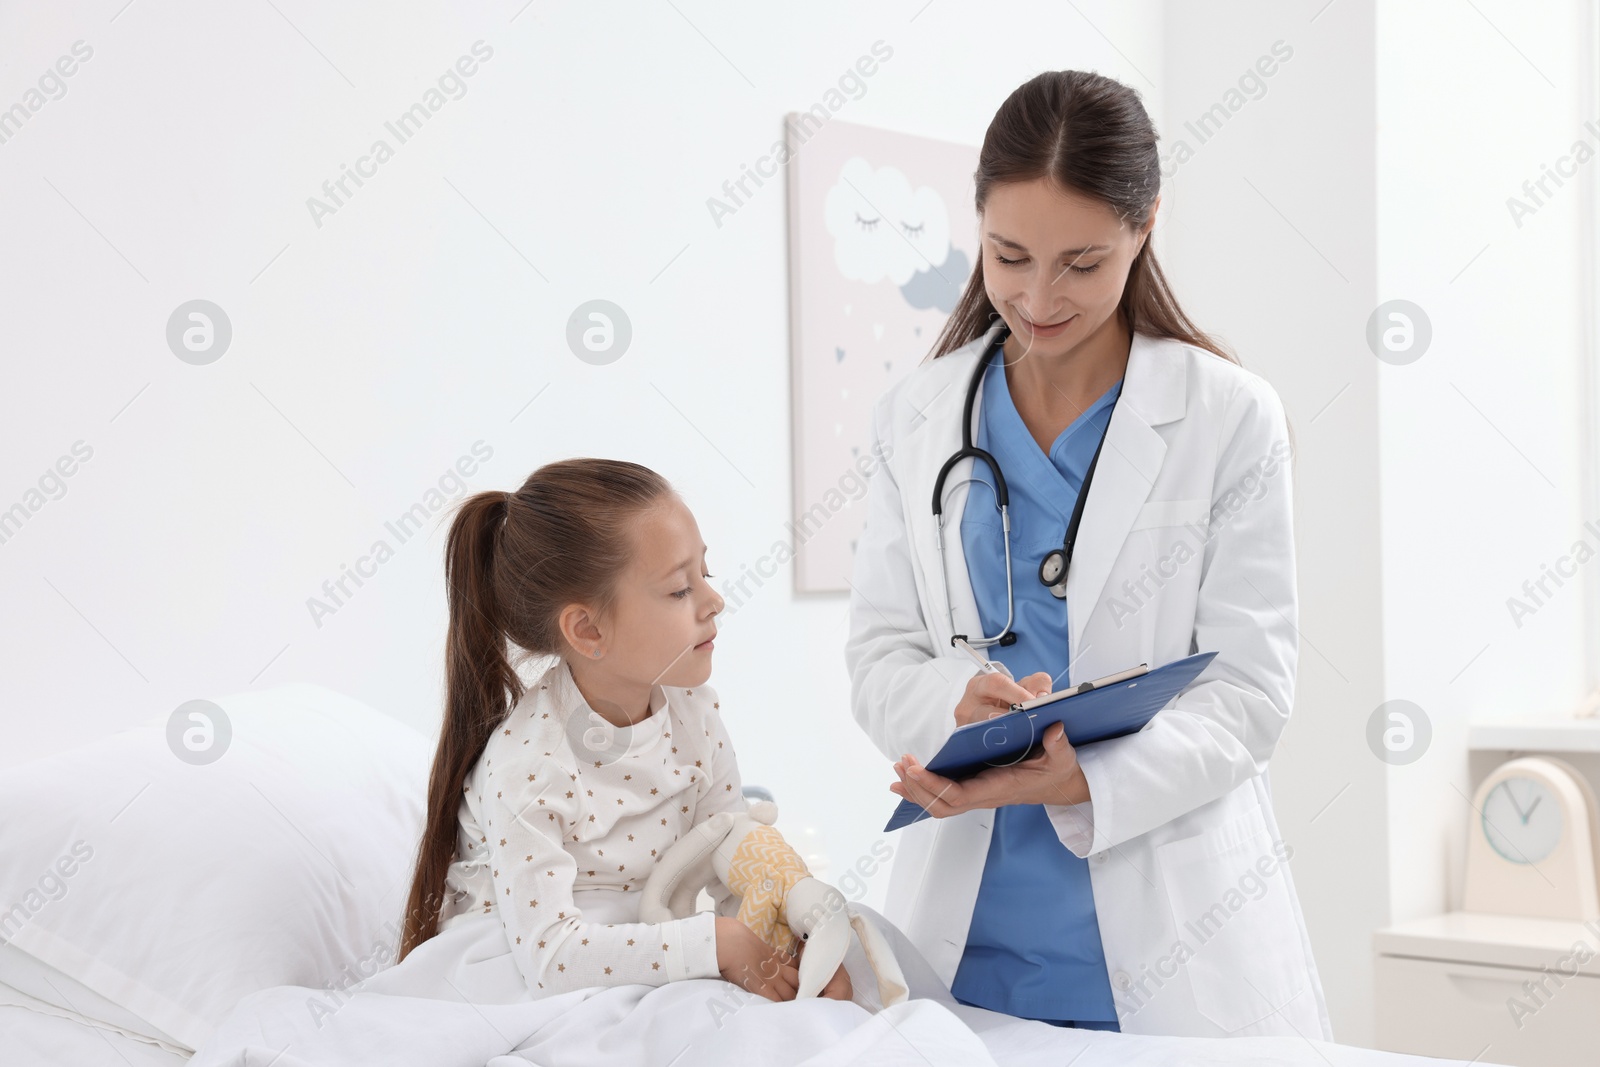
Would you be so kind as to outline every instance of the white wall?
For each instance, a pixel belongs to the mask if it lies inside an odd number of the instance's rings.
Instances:
[[[1449,3],[1379,3],[1379,146],[1380,290],[1383,298],[1402,297],[1423,306],[1433,324],[1434,346],[1415,364],[1380,367],[1383,480],[1386,691],[1422,706],[1433,724],[1433,745],[1424,760],[1390,770],[1391,907],[1397,921],[1459,907],[1470,794],[1464,732],[1470,720],[1529,718],[1566,713],[1585,693],[1581,582],[1570,580],[1518,627],[1506,603],[1583,536],[1581,502],[1580,384],[1585,303],[1579,260],[1582,189],[1570,180],[1518,226],[1506,204],[1581,140],[1600,147],[1600,135],[1582,128],[1590,116],[1581,106],[1585,0],[1533,5],[1483,4],[1481,16]]]

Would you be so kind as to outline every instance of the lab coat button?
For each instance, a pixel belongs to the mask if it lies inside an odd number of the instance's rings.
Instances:
[[[1107,855],[1106,851],[1101,851],[1101,852],[1093,854],[1091,858],[1093,863],[1102,864],[1106,861]]]
[[[1117,970],[1112,977],[1112,984],[1120,990],[1126,991],[1130,989],[1132,984],[1131,976],[1125,971]]]

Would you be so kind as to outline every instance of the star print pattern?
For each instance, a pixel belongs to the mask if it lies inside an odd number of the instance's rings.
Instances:
[[[690,829],[719,811],[747,810],[733,746],[725,730],[715,690],[703,685],[687,689],[659,686],[652,693],[652,714],[629,728],[612,728],[606,748],[621,740],[621,754],[595,762],[583,739],[588,710],[566,664],[559,661],[527,690],[490,740],[463,788],[457,853],[446,882],[451,893],[440,916],[440,929],[460,915],[498,915],[519,969],[538,997],[587,987],[717,977],[714,910],[662,923],[598,923],[585,921],[581,906],[586,890],[639,894],[663,854]]]

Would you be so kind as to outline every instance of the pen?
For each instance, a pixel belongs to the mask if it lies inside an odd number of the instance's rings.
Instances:
[[[963,650],[966,654],[979,664],[981,673],[1002,673],[1008,678],[1012,678],[1011,671],[1001,662],[990,660],[983,656],[962,637],[958,635],[952,638],[952,644]]]

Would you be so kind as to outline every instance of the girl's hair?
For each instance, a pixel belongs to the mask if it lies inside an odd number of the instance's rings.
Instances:
[[[618,579],[634,552],[630,531],[639,515],[662,503],[673,487],[655,471],[632,462],[578,457],[551,463],[536,469],[515,493],[485,490],[461,502],[449,531],[444,557],[449,616],[446,649],[446,707],[429,783],[427,816],[404,921],[399,959],[436,934],[448,868],[456,857],[459,809],[467,778],[493,732],[524,692],[510,646],[522,650],[516,661],[570,652],[558,623],[559,612],[570,603],[587,603],[604,615],[615,602]]]
[[[976,210],[981,217],[988,194],[996,184],[1048,178],[1063,188],[1103,202],[1136,229],[1146,224],[1161,186],[1156,131],[1135,90],[1097,73],[1068,70],[1041,73],[1017,88],[1000,107],[987,129],[974,177]],[[1161,271],[1151,240],[1147,238],[1133,261],[1118,310],[1131,331],[1183,341],[1238,364],[1237,356],[1195,326],[1180,308]],[[971,274],[961,298],[934,345],[931,358],[942,356],[985,334],[998,314],[986,294],[981,263]]]

